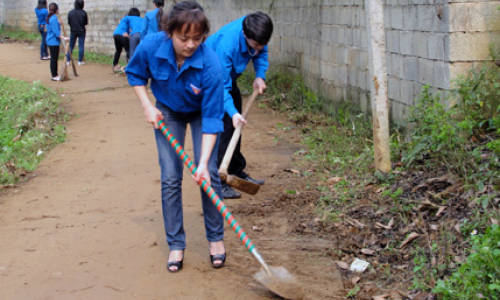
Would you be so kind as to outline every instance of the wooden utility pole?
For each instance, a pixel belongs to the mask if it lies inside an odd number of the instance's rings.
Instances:
[[[388,173],[391,169],[389,138],[389,123],[387,81],[385,36],[384,19],[383,0],[365,0],[365,6],[367,23],[370,78],[372,111],[373,117],[373,135],[374,149],[375,169]]]

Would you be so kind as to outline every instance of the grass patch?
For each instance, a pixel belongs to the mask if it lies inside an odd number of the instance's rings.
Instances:
[[[2,153],[0,157],[0,185],[12,185],[19,181],[36,168],[47,152],[57,144],[64,142],[65,138],[65,123],[68,116],[61,107],[62,101],[56,93],[43,86],[39,82],[29,83],[2,76],[0,76],[0,112],[0,146]]]
[[[14,28],[4,25],[6,24],[1,24],[0,27],[0,37],[6,38],[11,40],[13,41],[32,42],[37,41],[41,41],[41,36],[39,32],[31,33],[33,32],[27,32],[22,30],[18,28]]]

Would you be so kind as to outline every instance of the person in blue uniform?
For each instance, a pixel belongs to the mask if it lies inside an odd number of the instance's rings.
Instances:
[[[57,17],[58,9],[58,5],[55,3],[49,3],[49,13],[46,18],[47,26],[47,31],[46,42],[49,48],[50,56],[50,69],[53,81],[58,81],[61,79],[58,75],[58,59],[60,47],[60,43],[61,39],[69,40],[69,38],[62,36],[60,23]]]
[[[224,75],[224,105],[226,113],[224,117],[224,131],[220,138],[218,154],[218,164],[220,165],[238,122],[246,123],[245,119],[241,116],[242,106],[241,94],[236,81],[246,68],[248,63],[252,60],[255,72],[255,79],[253,83],[253,89],[258,90],[261,95],[266,88],[265,75],[269,65],[267,45],[272,35],[273,29],[273,22],[267,14],[257,11],[236,20],[224,26],[208,38],[205,44],[214,50],[218,54]],[[227,170],[231,174],[257,184],[262,185],[265,181],[252,178],[245,172],[246,160],[241,151],[241,136]],[[241,194],[235,191],[226,183],[222,183],[223,197],[227,199],[240,198]]]
[[[168,13],[168,18],[163,18],[162,31],[148,36],[140,43],[126,69],[128,82],[132,86],[142,105],[146,121],[154,125],[157,148],[161,173],[161,187],[162,209],[167,242],[170,250],[167,265],[168,272],[176,272],[182,269],[186,241],[183,220],[182,195],[183,163],[166,138],[158,128],[157,119],[163,119],[167,127],[182,146],[184,146],[187,125],[190,124],[194,153],[194,160],[198,170],[194,179],[197,183],[202,178],[208,181],[217,194],[221,195],[221,189],[217,166],[218,134],[223,131],[223,80],[221,67],[216,54],[203,43],[209,31],[209,23],[201,6],[196,1],[184,1],[174,5]],[[226,257],[223,239],[224,235],[223,218],[206,194],[200,188],[205,226],[206,237],[209,242],[209,249],[212,266],[219,269],[224,264]],[[148,80],[153,94],[156,100],[154,106],[150,101],[146,87]]]
[[[164,1],[165,0],[153,0],[153,2],[155,9],[146,13],[144,18],[141,33],[141,37],[140,35],[141,40],[145,38],[148,34],[152,34],[157,32],[159,31],[158,24],[162,23],[161,22],[161,19],[164,13],[163,11]]]
[[[129,54],[130,58],[133,56],[136,48],[140,42],[140,38],[142,27],[143,22],[143,18],[141,17],[140,16],[140,11],[136,8],[131,8],[135,10],[134,11],[132,15],[129,13],[129,26],[130,30],[129,41]]]
[[[138,24],[140,17],[140,12],[137,8],[133,7],[129,11],[125,17],[121,19],[113,34],[114,43],[115,47],[115,51],[113,61],[113,71],[118,71],[120,67],[119,61],[123,48],[126,52],[126,61],[128,62],[131,57],[130,52],[130,36],[132,29],[131,24]]]
[[[47,1],[45,0],[38,0],[38,3],[36,8],[35,9],[36,17],[37,15],[38,31],[40,32],[42,39],[40,47],[40,57],[42,60],[46,60],[50,59],[46,42],[46,38],[47,32],[46,26],[47,24],[46,19],[48,15],[47,5]]]

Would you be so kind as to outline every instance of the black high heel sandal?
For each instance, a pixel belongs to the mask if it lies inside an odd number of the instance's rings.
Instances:
[[[210,257],[213,269],[214,268],[221,268],[224,264],[226,260],[226,253],[223,254],[211,255],[210,256]],[[216,265],[215,261],[221,261],[221,263],[217,264]]]
[[[182,258],[180,261],[177,261],[167,262],[167,270],[172,273],[173,273],[177,272],[181,270],[183,266],[184,253],[183,251]],[[172,271],[171,267],[177,267],[177,269],[173,270]]]

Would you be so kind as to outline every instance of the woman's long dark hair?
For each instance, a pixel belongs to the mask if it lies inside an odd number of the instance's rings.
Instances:
[[[49,19],[58,11],[58,5],[55,3],[50,3],[49,6],[49,13],[46,19],[46,22],[49,23]]]
[[[163,12],[164,0],[153,0],[153,2],[159,10],[156,16],[157,23],[159,24],[161,23],[162,15],[163,17]]]
[[[162,30],[166,32],[171,36],[175,31],[181,31],[185,25],[187,25],[184,29],[183,33],[189,32],[192,28],[197,32],[202,32],[206,37],[210,31],[210,26],[209,22],[204,13],[202,6],[195,1],[182,1],[182,2],[175,4],[170,10],[167,18],[163,18],[162,23]]]
[[[45,0],[38,0],[37,10],[38,9],[47,8],[47,1]]]

